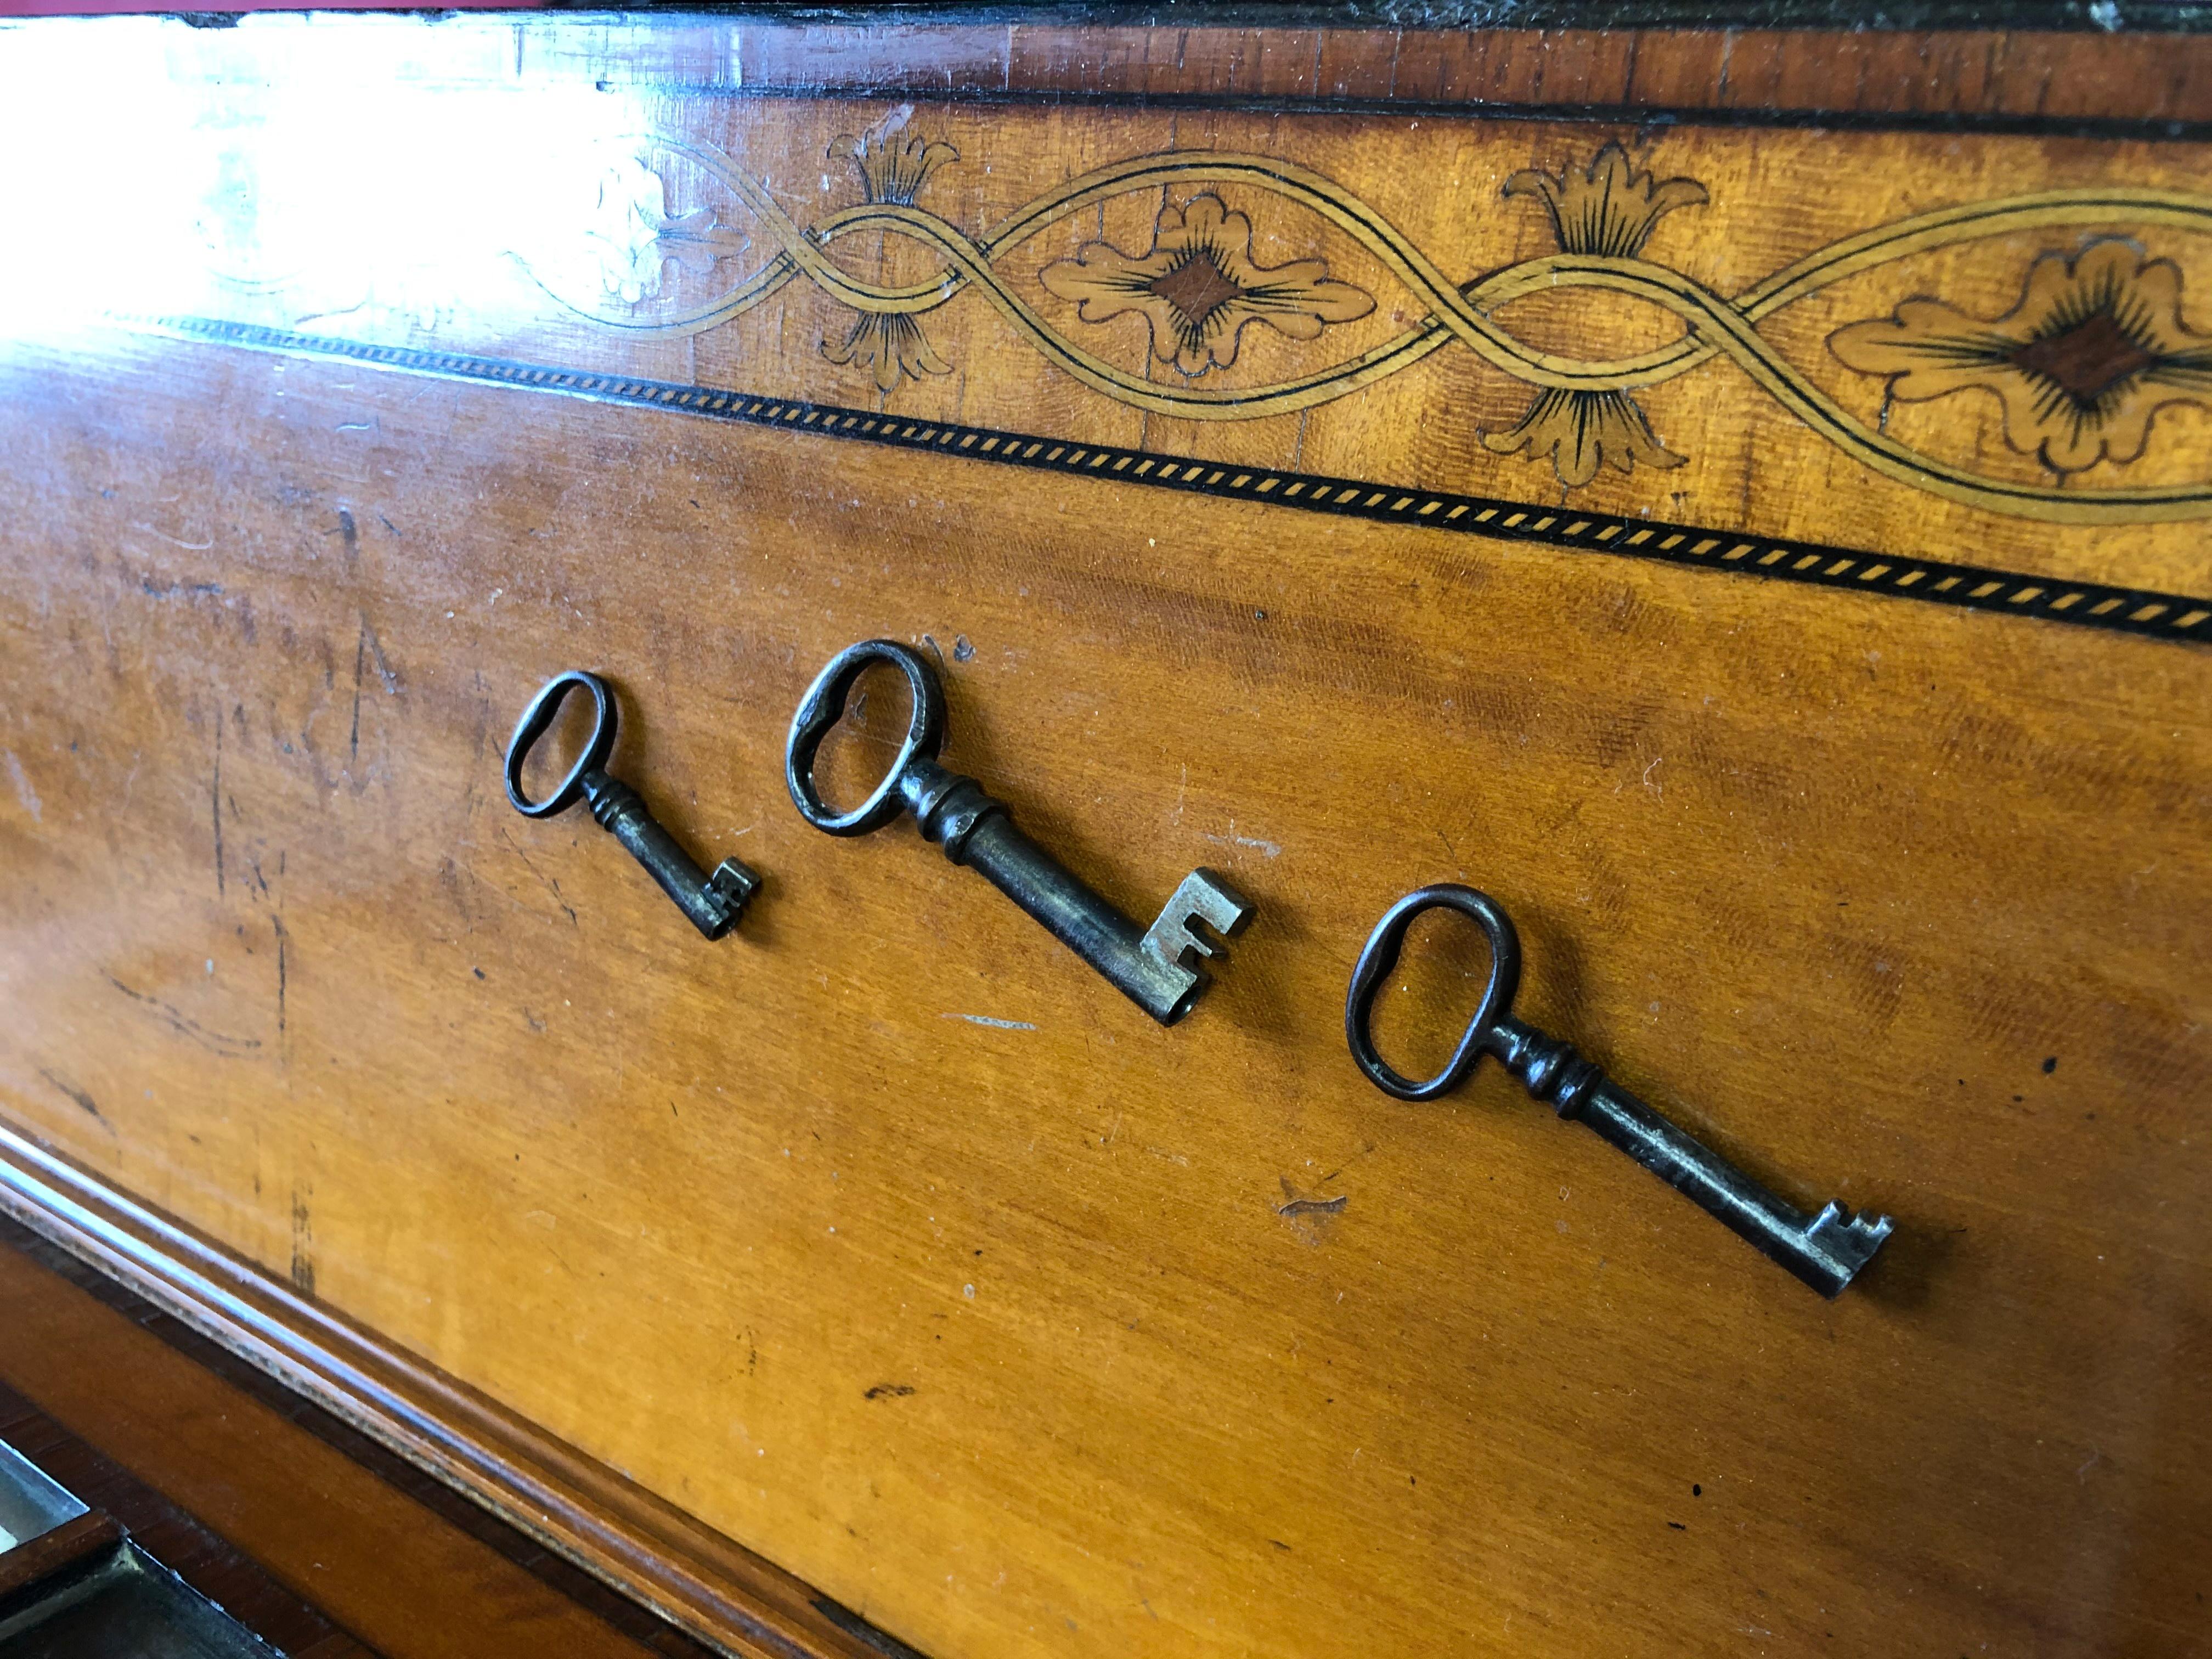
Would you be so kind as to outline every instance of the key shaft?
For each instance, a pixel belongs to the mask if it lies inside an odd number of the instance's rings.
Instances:
[[[594,821],[614,836],[708,940],[720,939],[735,925],[759,883],[758,876],[739,860],[725,859],[710,874],[703,869],[653,815],[635,790],[602,770],[586,774],[580,781]]]
[[[1811,1214],[1778,1196],[1615,1083],[1574,1049],[1509,1015],[1498,1020],[1488,1048],[1536,1098],[1550,1103],[1562,1119],[1578,1121],[1644,1166],[1823,1296],[1832,1298],[1847,1286],[1893,1230],[1889,1218],[1855,1219],[1833,1201]]]
[[[1158,949],[1147,933],[1020,830],[1006,805],[988,794],[976,781],[919,758],[901,775],[900,790],[926,839],[939,844],[951,861],[974,868],[1152,1018],[1164,1025],[1182,1018],[1207,981],[1200,969]],[[1231,905],[1249,915],[1240,897],[1212,878]],[[1207,948],[1194,938],[1190,949]]]

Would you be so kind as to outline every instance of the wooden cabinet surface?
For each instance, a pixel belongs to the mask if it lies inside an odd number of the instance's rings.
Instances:
[[[2212,54],[2200,37],[1611,34],[321,17],[0,28],[6,303],[0,337],[0,1188],[9,1204],[732,1651],[1013,1655],[2191,1654],[2209,1651],[2212,923]],[[1890,1212],[1897,1234],[1857,1287],[1826,1304],[1492,1068],[1437,1103],[1388,1099],[1347,1059],[1341,1009],[1353,957],[1390,900],[1437,879],[1493,892],[1522,925],[1525,1012],[1787,1194]],[[1258,910],[1192,1017],[1163,1030],[910,825],[839,842],[799,820],[781,772],[793,708],[837,648],[880,635],[930,653],[951,701],[946,756],[1140,921],[1194,866],[1224,872]],[[501,793],[505,735],[537,684],[569,665],[603,671],[625,699],[617,769],[703,861],[741,856],[766,885],[735,934],[706,944],[584,813],[526,823]],[[1380,1023],[1407,1070],[1443,1058],[1474,1000],[1481,953],[1443,925],[1420,931]],[[840,761],[854,777],[898,727],[878,696]]]

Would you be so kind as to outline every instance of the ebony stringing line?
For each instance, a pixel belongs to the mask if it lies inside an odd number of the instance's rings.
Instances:
[[[1877,555],[1816,543],[1724,532],[1663,521],[1410,488],[1278,469],[1194,461],[1182,457],[590,370],[567,369],[477,356],[374,344],[213,319],[148,319],[152,326],[184,337],[252,349],[338,358],[418,373],[731,420],[747,424],[1354,518],[1525,541],[2057,622],[2154,638],[2196,642],[2212,641],[2212,600],[2140,589],[2033,576],[1984,567],[1893,555]]]
[[[1964,134],[2173,143],[2212,142],[2212,122],[2190,118],[2056,116],[2002,112],[1861,110],[1819,106],[1778,108],[1584,102],[1491,102],[1471,96],[1456,100],[1302,94],[1176,93],[1139,89],[1037,89],[945,84],[826,87],[796,82],[759,82],[744,84],[684,82],[665,90],[691,95],[756,100],[803,98],[811,100],[865,102],[909,97],[943,106],[1076,107],[1280,115],[1371,116],[1389,118],[1537,123],[1576,122],[1644,131],[1690,128]]]

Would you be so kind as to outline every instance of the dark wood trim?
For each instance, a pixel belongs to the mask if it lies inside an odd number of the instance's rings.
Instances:
[[[4,1608],[19,1595],[107,1555],[121,1542],[125,1532],[116,1521],[101,1510],[92,1510],[74,1517],[0,1554],[0,1608]]]
[[[1115,27],[1401,29],[1413,33],[1498,28],[1867,30],[1936,32],[2001,29],[2109,33],[2202,31],[2212,23],[2212,6],[2204,0],[2134,0],[2106,9],[2094,0],[1419,0],[1418,6],[1405,0],[853,0],[853,3],[821,3],[821,0],[718,0],[679,8],[692,15],[730,15],[757,23],[793,15],[808,23],[868,24],[894,18],[913,22]],[[543,10],[607,15],[603,0],[544,0]]]
[[[1601,112],[1617,118],[1881,119],[2057,132],[2124,128],[2148,133],[2212,120],[2212,36],[2200,33],[2069,32],[2061,27],[1395,27],[1376,24],[1110,21],[1007,13],[923,17],[896,7],[800,19],[643,13],[580,18],[539,13],[509,19],[524,65],[565,72],[585,56],[605,84],[748,95],[1152,100],[1239,107],[1478,114]],[[2202,21],[2193,10],[2172,13],[2175,29]]]
[[[270,1274],[127,1195],[0,1121],[0,1210],[284,1383],[550,1549],[707,1643],[744,1659],[882,1659],[884,1638],[849,1630],[823,1610],[823,1597],[800,1581],[424,1361],[390,1345]]]
[[[125,1536],[145,1555],[289,1659],[380,1659],[374,1650],[318,1609],[286,1589],[252,1560],[131,1474],[69,1431],[15,1390],[0,1382],[0,1438],[94,1510],[69,1525],[99,1521],[103,1528],[88,1538],[72,1559],[88,1561]],[[0,1605],[16,1585],[5,1569],[12,1556],[0,1557]],[[58,1539],[64,1528],[46,1536]]]

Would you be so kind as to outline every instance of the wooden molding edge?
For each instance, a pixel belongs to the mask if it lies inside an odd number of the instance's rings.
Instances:
[[[878,1659],[904,1650],[799,1579],[459,1381],[304,1296],[266,1271],[140,1202],[0,1119],[0,1210],[324,1407],[560,1555],[705,1642],[741,1659]]]
[[[2130,29],[2068,28],[2052,8],[1966,21],[1927,11],[1916,21],[1892,6],[1887,26],[1866,27],[1851,16],[1808,17],[1802,27],[1662,6],[1594,6],[1584,2],[1571,20],[1516,21],[1492,6],[1485,21],[1400,23],[1322,3],[1263,9],[1192,6],[1188,15],[1092,17],[1003,9],[988,21],[962,17],[955,8],[825,7],[805,15],[594,14],[586,46],[566,40],[576,14],[514,12],[477,26],[513,29],[524,60],[541,70],[588,63],[591,75],[656,89],[769,96],[1149,103],[1187,100],[1200,107],[1495,113],[1503,110],[1601,115],[1626,122],[1655,117],[1921,123],[1992,122],[2039,132],[2100,121],[2138,130],[2212,119],[2212,84],[2202,71],[2212,46],[2197,22],[2129,8]]]
[[[27,1600],[30,1593],[52,1589],[54,1581],[82,1571],[98,1558],[112,1553],[125,1534],[112,1517],[97,1509],[84,1511],[0,1553],[0,1617],[17,1610],[14,1603]]]

